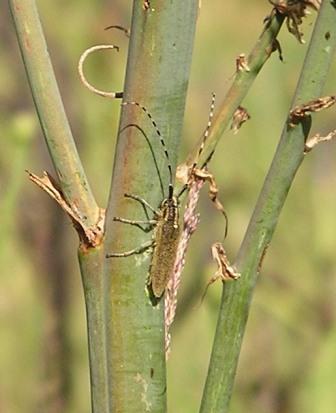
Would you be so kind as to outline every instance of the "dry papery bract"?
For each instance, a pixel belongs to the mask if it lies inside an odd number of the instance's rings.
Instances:
[[[171,338],[169,330],[175,316],[177,304],[177,293],[181,280],[181,276],[185,263],[185,258],[191,236],[196,230],[200,220],[200,215],[196,213],[196,209],[199,199],[201,189],[207,180],[209,183],[209,197],[216,207],[223,215],[226,221],[224,238],[226,237],[228,220],[226,213],[222,204],[218,198],[218,187],[212,174],[204,166],[203,168],[189,167],[184,163],[177,168],[177,178],[189,187],[188,198],[183,219],[183,230],[178,245],[173,274],[168,283],[165,296],[165,327],[166,357],[168,357],[170,350]],[[229,265],[225,254],[225,258],[220,257],[224,263],[221,267],[223,271],[226,264],[228,274],[234,278],[234,270]],[[221,262],[217,261],[219,266]],[[218,256],[222,253],[219,251]]]
[[[188,198],[183,218],[183,230],[179,242],[174,266],[174,270],[168,283],[165,295],[165,335],[166,357],[169,357],[171,340],[170,331],[170,327],[174,320],[177,306],[177,293],[180,285],[182,272],[185,264],[185,258],[191,236],[197,228],[200,219],[199,215],[196,211],[201,189],[204,184],[204,180],[196,180],[192,183],[188,192]]]

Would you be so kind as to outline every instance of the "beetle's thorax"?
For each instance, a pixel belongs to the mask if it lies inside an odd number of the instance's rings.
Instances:
[[[162,214],[162,220],[168,223],[173,223],[175,229],[178,225],[179,214],[178,213],[178,202],[177,197],[173,196],[171,198],[167,198],[162,201],[160,208],[160,210]]]

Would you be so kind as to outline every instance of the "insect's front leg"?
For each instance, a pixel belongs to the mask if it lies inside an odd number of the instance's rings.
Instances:
[[[135,226],[141,229],[142,231],[147,232],[151,231],[157,224],[157,219],[138,220],[134,220],[118,217],[114,217],[113,220],[119,222],[126,224]],[[110,253],[106,255],[106,258],[121,257],[128,257],[136,254],[140,254],[151,248],[155,246],[154,239],[137,248],[127,251],[120,253]],[[125,192],[124,196],[131,199],[135,200],[140,203],[144,208],[148,217],[147,208],[151,210],[154,214],[154,217],[157,217],[159,213],[145,200],[139,196],[126,193]],[[142,226],[146,224],[146,227]]]
[[[113,221],[124,223],[135,226],[139,228],[143,231],[146,232],[150,232],[154,227],[157,223],[157,221],[155,220],[131,220],[119,217],[115,217],[114,216]],[[143,227],[142,225],[147,225],[147,227]]]
[[[106,258],[118,258],[127,257],[138,254],[141,254],[151,248],[154,247],[155,243],[152,239],[151,241],[145,243],[139,247],[131,250],[120,253],[112,253],[106,254]]]
[[[124,197],[129,198],[135,200],[141,204],[144,208],[146,211],[146,208],[150,209],[154,214],[156,216],[160,213],[154,208],[144,199],[138,196],[133,194],[126,193],[125,192]]]

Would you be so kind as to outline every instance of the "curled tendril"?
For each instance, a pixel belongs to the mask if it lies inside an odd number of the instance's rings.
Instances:
[[[107,92],[99,89],[95,87],[90,83],[89,83],[84,74],[83,67],[85,61],[88,56],[92,53],[96,51],[104,50],[109,49],[113,49],[119,52],[119,47],[114,45],[109,44],[107,45],[103,44],[99,45],[93,46],[85,50],[82,54],[79,60],[78,66],[78,70],[80,78],[85,87],[86,87],[92,92],[104,97],[114,98],[118,99],[123,97],[123,92]]]
[[[112,26],[108,26],[104,28],[105,32],[106,30],[115,29],[122,31],[125,35],[126,37],[130,38],[130,29],[128,29],[122,26],[118,25],[110,25]]]

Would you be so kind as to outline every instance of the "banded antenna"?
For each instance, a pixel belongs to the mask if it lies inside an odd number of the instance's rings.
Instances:
[[[207,172],[206,167],[212,156],[214,152],[213,150],[203,164],[198,169],[197,167],[200,157],[204,149],[206,141],[207,141],[212,124],[214,114],[215,100],[216,96],[213,91],[209,112],[207,125],[204,131],[202,140],[198,150],[196,158],[190,169],[190,173],[191,175],[195,174],[199,178],[209,182],[210,188],[209,196],[211,200],[215,205],[216,208],[222,213],[225,220],[225,227],[224,238],[226,238],[228,230],[228,218],[223,206],[217,197],[217,186],[213,177],[211,173]],[[190,183],[186,183],[178,194],[177,199],[188,189]]]
[[[205,143],[209,135],[209,132],[212,124],[212,120],[214,115],[214,111],[216,95],[213,91],[212,96],[211,103],[209,111],[208,120],[208,122],[203,134],[203,137],[199,148],[197,154],[196,158],[190,170],[193,171],[197,166],[200,156],[202,153],[204,149]],[[177,196],[178,200],[182,195],[188,188],[188,183],[186,183],[182,188],[178,194]],[[213,152],[211,154],[206,161],[202,166],[201,169],[205,167],[210,160],[212,156]]]
[[[156,123],[151,114],[147,109],[147,108],[135,101],[126,101],[121,104],[125,106],[128,105],[133,105],[139,107],[147,116],[151,122],[152,125],[156,133],[159,138],[161,144],[166,158],[169,172],[169,178],[168,195],[168,199],[172,199],[173,197],[173,190],[174,192],[173,183],[173,177],[172,168],[168,152],[167,147],[160,131]]]
[[[214,92],[212,94],[212,98],[210,107],[209,112],[208,121],[207,125],[203,134],[203,138],[197,154],[196,160],[194,162],[192,169],[196,168],[199,159],[204,149],[205,144],[207,139],[209,135],[209,132],[212,124],[212,120],[214,115],[214,112],[215,102],[216,96]],[[212,153],[207,160],[203,166],[202,164],[202,168],[206,166],[206,165],[209,161],[212,155]]]

